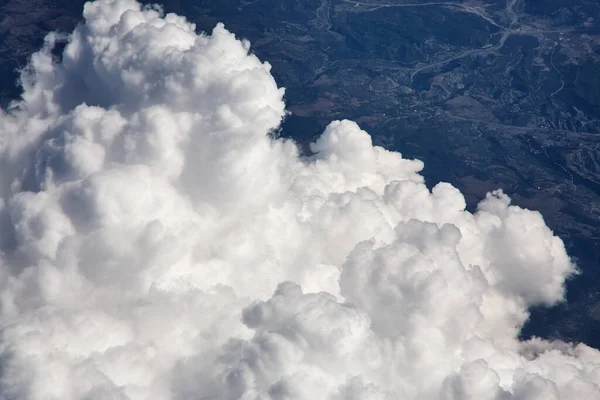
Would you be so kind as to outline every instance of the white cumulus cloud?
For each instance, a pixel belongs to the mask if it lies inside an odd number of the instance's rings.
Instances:
[[[23,98],[0,114],[0,397],[6,399],[316,399],[483,400],[600,399],[600,352],[587,346],[533,339],[522,343],[516,339],[532,305],[551,305],[563,300],[565,279],[577,272],[560,239],[553,235],[539,213],[510,205],[510,199],[500,191],[489,194],[474,213],[466,212],[463,194],[445,182],[428,191],[420,174],[423,164],[373,145],[370,136],[351,121],[333,121],[311,148],[312,156],[302,156],[293,141],[272,138],[285,114],[284,90],[277,87],[268,65],[249,52],[249,45],[218,24],[211,34],[199,34],[187,19],[129,0],[100,0],[85,5],[84,22],[67,38],[52,34],[22,74]],[[53,59],[51,50],[57,41],[68,41],[61,60]]]

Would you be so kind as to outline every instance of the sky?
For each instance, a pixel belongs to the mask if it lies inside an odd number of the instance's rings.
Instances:
[[[487,195],[473,214],[465,210],[465,199],[458,189],[442,181],[428,190],[421,174],[423,163],[373,145],[370,136],[352,121],[332,121],[306,154],[292,140],[277,138],[278,127],[286,116],[285,90],[277,86],[267,61],[254,56],[250,44],[218,24],[210,34],[200,33],[184,18],[131,0],[98,0],[84,6],[84,22],[70,35],[51,34],[21,74],[22,98],[0,113],[0,397],[7,399],[263,399],[536,400],[600,398],[600,352],[583,344],[517,339],[531,306],[550,306],[564,300],[564,282],[579,271],[540,213],[514,206],[500,189]],[[60,60],[51,53],[56,43],[67,43]]]

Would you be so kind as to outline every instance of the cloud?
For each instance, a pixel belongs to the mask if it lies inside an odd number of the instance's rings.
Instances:
[[[565,279],[577,272],[560,239],[553,235],[539,213],[510,205],[510,199],[500,191],[489,194],[474,214],[466,211],[462,193],[444,182],[429,191],[419,173],[424,164],[372,145],[370,136],[351,121],[333,121],[311,148],[313,156],[302,156],[293,141],[271,138],[285,114],[284,90],[277,87],[268,65],[249,52],[249,45],[218,24],[210,35],[196,34],[194,25],[182,18],[130,0],[101,0],[85,5],[84,22],[67,38],[51,34],[22,75],[23,97],[0,115],[0,323],[2,327],[0,392],[5,399],[191,399],[415,399],[472,400],[600,399],[600,352],[587,346],[533,339],[522,343],[516,338],[531,305],[551,305],[563,300]],[[50,49],[60,40],[68,40],[62,59],[54,60]]]

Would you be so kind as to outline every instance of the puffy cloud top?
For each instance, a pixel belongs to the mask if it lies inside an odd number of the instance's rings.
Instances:
[[[474,214],[467,212],[461,192],[444,182],[429,191],[419,173],[424,164],[372,145],[371,138],[352,121],[333,121],[311,148],[312,156],[302,156],[292,141],[272,138],[285,113],[284,94],[270,74],[270,66],[249,53],[249,46],[219,24],[210,35],[200,34],[184,18],[129,0],[100,0],[85,5],[84,22],[67,39],[53,33],[22,74],[23,98],[0,113],[0,397],[7,399],[333,399],[477,400],[600,399],[600,352],[587,346],[538,340],[521,342],[516,338],[531,305],[551,305],[563,300],[565,279],[576,272],[560,239],[552,234],[539,213],[510,205],[510,199],[500,191],[489,194]],[[50,50],[58,40],[68,40],[62,59],[54,60]]]

